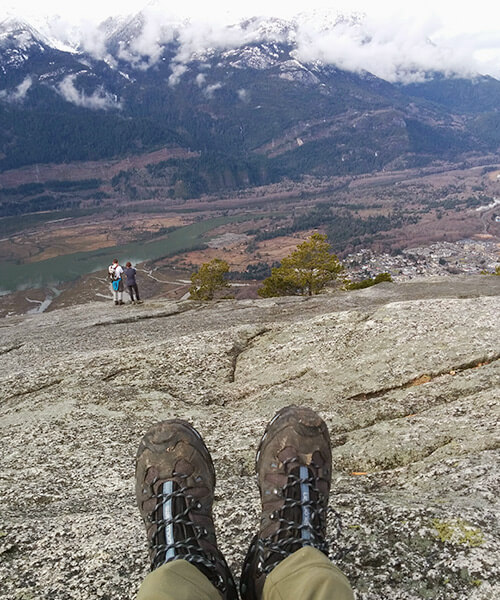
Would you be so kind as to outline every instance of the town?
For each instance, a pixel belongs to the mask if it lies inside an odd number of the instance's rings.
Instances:
[[[389,273],[394,281],[402,281],[419,277],[447,276],[461,274],[493,273],[500,262],[500,247],[496,242],[489,240],[480,240],[467,239],[455,242],[437,242],[425,247],[408,248],[395,255],[385,254],[376,254],[367,249],[348,255],[344,261],[344,265],[350,276],[356,280],[360,280],[371,277],[382,272]]]

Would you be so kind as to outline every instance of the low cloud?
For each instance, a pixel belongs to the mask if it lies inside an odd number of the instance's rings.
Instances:
[[[22,102],[25,98],[29,89],[32,86],[33,82],[32,78],[28,76],[23,80],[24,81],[12,90],[0,90],[0,99],[2,99],[13,103],[18,102]]]
[[[179,24],[176,34],[171,30],[166,34],[159,21],[152,25],[147,17],[140,38],[130,46],[131,58],[139,55],[148,57],[148,67],[158,61],[162,53],[161,44],[175,39],[178,43],[178,50],[172,64],[173,68],[170,84],[174,86],[185,71],[182,66],[213,51],[229,50],[260,42],[288,42],[296,46],[295,57],[302,62],[320,61],[349,71],[369,72],[390,82],[406,82],[423,80],[432,71],[471,77],[478,73],[500,77],[500,38],[496,32],[473,33],[454,35],[447,33],[440,18],[435,16],[422,17],[399,14],[391,18],[361,15],[350,18],[326,19],[320,16],[299,17],[290,22],[255,19],[233,26],[212,23],[201,23],[193,20]]]
[[[108,52],[106,46],[106,39],[102,31],[94,27],[86,26],[81,30],[80,45],[82,49],[96,59],[105,61],[112,66],[116,66],[116,60]]]
[[[250,101],[250,95],[249,91],[243,88],[242,88],[237,91],[238,97],[242,102],[247,103]]]
[[[119,58],[130,63],[136,68],[143,69],[147,69],[154,65],[162,58],[164,50],[164,46],[174,40],[179,23],[175,20],[164,13],[159,13],[155,7],[150,6],[145,8],[143,12],[135,18],[140,24],[140,34],[128,43],[122,43],[119,54]]]
[[[174,86],[178,84],[182,76],[188,69],[186,65],[179,63],[174,63],[172,66],[172,72],[169,77],[168,82],[170,86]]]
[[[371,17],[367,17],[355,22],[341,22],[329,29],[323,29],[313,22],[298,25],[296,42],[297,46],[296,56],[300,61],[309,62],[317,60],[350,71],[358,72],[367,71],[381,78],[392,82],[401,81],[406,82],[423,80],[429,72],[435,71],[467,76],[481,71],[481,67],[473,51],[474,44],[451,38],[445,39],[441,37],[442,25],[438,18],[419,19],[415,17],[388,21]]]
[[[206,81],[207,77],[205,73],[198,73],[195,78],[195,82],[199,88],[201,88],[203,93],[206,98],[211,99],[214,97],[215,92],[223,87],[223,84],[220,82],[215,83],[206,85]]]
[[[184,73],[187,69],[186,64],[196,58],[201,59],[207,52],[234,49],[246,44],[257,42],[263,40],[256,27],[244,28],[240,25],[232,26],[226,26],[218,24],[194,21],[190,21],[183,24],[178,30],[175,38],[178,43],[177,53],[172,62],[172,74],[169,79],[169,83],[172,87],[177,84]]]
[[[269,41],[284,41],[284,37],[280,30],[271,31],[265,26],[268,22],[261,19],[256,19],[249,22],[230,26],[214,23],[199,22],[194,20],[185,23],[178,33],[179,50],[175,58],[176,62],[187,62],[197,55],[201,55],[210,50],[227,50],[258,42]]]
[[[196,76],[195,80],[196,84],[201,88],[203,87],[206,81],[206,75],[202,73],[200,73]]]
[[[223,83],[217,83],[209,85],[204,89],[203,93],[208,99],[212,99],[214,96],[215,92],[223,87]]]
[[[65,100],[78,106],[95,110],[104,110],[121,108],[121,104],[115,96],[107,92],[102,88],[97,89],[90,95],[86,95],[83,90],[78,90],[75,85],[76,75],[69,75],[59,84],[58,89],[59,93],[63,96]]]
[[[37,23],[37,28],[45,37],[47,42],[61,50],[74,53],[79,50],[83,50],[94,58],[105,61],[114,66],[116,63],[115,59],[108,53],[106,46],[106,37],[105,28],[97,27],[93,22],[88,19],[82,19],[76,24],[60,16],[52,16],[44,21]]]
[[[500,37],[495,29],[488,31],[449,29],[439,16],[418,16],[418,6],[411,16],[402,11],[396,14],[361,14],[343,16],[333,11],[305,13],[286,21],[277,19],[254,18],[235,25],[218,22],[216,14],[210,19],[194,18],[182,19],[162,7],[150,5],[130,20],[120,22],[127,37],[122,41],[118,57],[138,69],[149,69],[165,58],[164,53],[165,45],[174,41],[177,45],[176,55],[169,59],[172,72],[168,83],[175,86],[184,74],[190,61],[200,59],[217,51],[228,51],[256,43],[286,42],[294,46],[296,58],[303,62],[321,61],[349,71],[369,72],[390,82],[401,81],[405,82],[421,80],[431,72],[469,76],[476,74],[488,74],[500,79]],[[79,27],[80,45],[94,56],[113,64],[106,47],[105,29],[83,24]]]

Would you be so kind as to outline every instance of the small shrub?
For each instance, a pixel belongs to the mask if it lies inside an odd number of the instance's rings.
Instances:
[[[368,278],[358,282],[353,282],[347,281],[344,286],[348,290],[352,290],[363,289],[384,282],[392,282],[392,278],[390,273],[384,272],[375,276],[375,278]]]

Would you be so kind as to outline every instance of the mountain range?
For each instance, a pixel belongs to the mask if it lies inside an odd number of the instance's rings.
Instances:
[[[182,176],[190,195],[313,175],[340,175],[422,166],[438,161],[459,161],[472,154],[495,152],[500,145],[500,81],[488,76],[467,77],[433,71],[406,81],[387,81],[366,71],[350,71],[317,59],[306,60],[298,51],[297,32],[293,22],[254,19],[227,29],[224,42],[213,32],[205,36],[209,41],[201,46],[197,37],[177,23],[151,31],[151,23],[140,13],[128,19],[106,21],[98,28],[91,44],[56,38],[25,22],[10,19],[0,24],[0,172],[38,163],[63,163],[140,154],[167,147],[186,149],[186,159],[169,159],[151,168],[151,176],[172,185]],[[351,24],[344,19],[343,28]]]

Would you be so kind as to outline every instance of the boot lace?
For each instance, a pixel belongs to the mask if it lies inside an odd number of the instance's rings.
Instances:
[[[155,506],[148,516],[148,521],[156,526],[150,541],[150,548],[153,552],[153,557],[151,563],[151,570],[174,560],[183,559],[198,567],[223,594],[226,589],[225,581],[220,572],[226,567],[218,557],[201,546],[200,540],[207,537],[209,532],[206,528],[194,522],[189,515],[200,511],[202,505],[191,493],[192,487],[180,485],[173,481],[167,481],[160,484],[158,492],[154,494],[154,488],[160,479],[156,477],[151,484],[151,497],[156,499]],[[172,476],[182,480],[187,479],[187,475],[175,473]]]
[[[328,556],[328,547],[325,537],[327,510],[327,500],[317,486],[319,478],[313,473],[319,466],[313,463],[308,466],[300,465],[297,457],[295,457],[284,462],[285,469],[289,463],[292,467],[286,483],[282,489],[284,503],[281,508],[271,513],[270,518],[278,521],[278,528],[271,536],[257,540],[257,551],[259,556],[258,569],[267,574],[284,559],[297,550],[306,546],[313,546]]]

